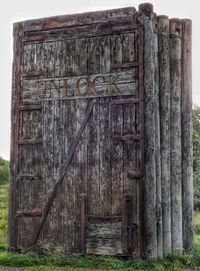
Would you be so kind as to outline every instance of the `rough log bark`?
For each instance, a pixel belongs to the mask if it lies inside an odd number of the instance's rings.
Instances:
[[[154,20],[154,26],[155,30],[156,30],[154,34],[155,44],[155,53],[154,57],[155,69],[154,75],[155,85],[155,141],[156,143],[155,148],[156,174],[156,195],[157,201],[156,205],[157,221],[157,256],[161,258],[163,255],[163,238],[162,217],[162,193],[161,188],[162,190],[161,181],[161,166],[160,145],[160,122],[159,101],[159,73],[158,52],[158,30],[157,32],[158,21],[156,17]]]
[[[19,103],[20,81],[21,64],[22,48],[22,44],[21,44],[23,33],[23,24],[21,23],[14,24],[13,35],[14,40],[13,45],[13,52],[14,56],[13,67],[12,90],[11,118],[11,147],[11,153],[10,157],[11,167],[11,182],[10,187],[9,210],[9,234],[8,238],[9,248],[10,251],[17,251],[17,223],[14,217],[16,212],[17,196],[17,173],[18,148],[17,144],[19,131],[19,109],[18,111]]]
[[[170,141],[171,177],[171,190],[172,226],[172,252],[177,253],[182,253],[182,196],[181,161],[181,25],[180,20],[172,19],[170,22],[170,69],[171,91],[171,124]]]
[[[193,174],[192,159],[193,155],[192,148],[192,77],[191,73],[192,69],[192,61],[191,57],[192,43],[191,39],[192,31],[192,25],[191,20],[183,20],[182,23],[182,106],[181,110],[182,116],[182,197],[183,219],[183,247],[185,251],[191,250],[193,245],[192,238],[193,240]]]
[[[157,228],[156,205],[156,167],[155,154],[156,150],[155,143],[155,100],[154,77],[154,68],[155,70],[154,61],[154,33],[152,15],[149,11],[149,6],[147,6],[147,10],[145,10],[145,5],[141,5],[139,8],[143,14],[142,18],[144,26],[144,44],[145,42],[144,51],[144,92],[145,96],[144,103],[145,111],[144,120],[145,139],[144,154],[144,216],[143,220],[144,226],[144,246],[143,248],[145,257],[150,258],[157,258]],[[145,16],[146,13],[149,16]]]
[[[166,255],[171,252],[171,208],[170,185],[170,70],[169,47],[169,21],[167,17],[159,17],[158,24],[159,38],[158,42],[159,48],[159,84],[160,106],[160,126],[161,148],[161,169],[162,191],[162,209],[163,231],[163,255]]]

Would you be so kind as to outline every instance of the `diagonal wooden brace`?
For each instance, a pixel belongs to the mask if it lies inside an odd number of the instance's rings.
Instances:
[[[41,231],[43,227],[54,200],[56,197],[59,187],[61,184],[64,178],[69,166],[77,146],[81,136],[86,126],[88,120],[95,104],[96,102],[95,100],[91,100],[85,114],[85,117],[83,121],[71,147],[70,150],[68,157],[64,162],[61,168],[61,172],[60,173],[59,178],[55,184],[53,190],[45,207],[42,214],[37,231],[33,240],[33,246],[35,245],[39,237]]]

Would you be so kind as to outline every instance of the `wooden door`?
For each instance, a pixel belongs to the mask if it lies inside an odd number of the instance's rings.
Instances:
[[[114,255],[129,256],[133,253],[138,254],[139,246],[139,196],[139,186],[141,155],[140,149],[139,118],[139,104],[135,103],[135,99],[130,96],[120,96],[109,98],[98,98],[94,109],[93,114],[88,122],[88,148],[87,159],[88,177],[86,199],[86,219],[85,223],[86,233],[85,240],[81,241],[86,242],[85,249],[86,253],[92,253],[102,255]]]
[[[26,249],[35,246],[39,249],[67,252],[72,251],[83,251],[89,253],[115,255],[138,255],[140,244],[140,182],[143,170],[143,52],[142,28],[138,26],[132,9],[124,9],[116,11],[86,15],[67,16],[61,19],[53,18],[42,21],[29,21],[17,24],[15,30],[15,50],[13,100],[13,111],[12,196],[10,214],[10,246],[14,249]],[[81,200],[84,194],[85,200],[85,212],[81,211]]]

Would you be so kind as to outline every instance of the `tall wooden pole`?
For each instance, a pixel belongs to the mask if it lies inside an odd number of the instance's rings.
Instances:
[[[155,16],[154,21],[154,25],[155,33],[154,31],[155,38],[154,36],[155,46],[155,70],[154,77],[155,85],[154,83],[155,95],[155,138],[156,148],[155,152],[156,170],[156,197],[157,203],[156,203],[157,225],[157,257],[161,258],[162,256],[163,258],[163,236],[162,215],[162,192],[161,175],[161,171],[160,140],[160,116],[159,95],[159,69],[158,48],[158,20]]]
[[[172,220],[172,252],[177,253],[182,253],[182,180],[181,173],[182,169],[181,162],[181,21],[177,19],[171,19],[170,22],[170,69],[171,91],[171,128],[170,139],[171,165],[171,204],[172,212],[171,216]]]
[[[193,155],[192,148],[192,73],[192,40],[192,25],[191,20],[182,20],[182,105],[181,109],[182,117],[182,197],[183,219],[183,248],[187,251],[192,249],[193,229],[193,176],[192,159]]]
[[[160,122],[161,156],[161,169],[162,191],[162,210],[163,232],[163,255],[167,256],[166,255],[171,252],[171,202],[170,179],[170,68],[169,45],[169,21],[168,17],[164,16],[158,16],[158,30],[159,36],[158,43],[159,65],[159,84],[160,106]]]
[[[150,258],[157,258],[157,228],[156,205],[156,168],[155,153],[156,149],[155,144],[155,92],[154,77],[155,67],[154,63],[155,45],[154,37],[153,20],[153,6],[150,4],[143,4],[139,6],[139,11],[142,13],[141,18],[143,22],[144,28],[144,44],[145,42],[144,51],[144,95],[145,93],[144,104],[145,107],[144,112],[144,128],[145,132],[144,139],[145,143],[144,150],[144,177],[143,181],[144,193],[144,237],[144,251],[145,257]]]

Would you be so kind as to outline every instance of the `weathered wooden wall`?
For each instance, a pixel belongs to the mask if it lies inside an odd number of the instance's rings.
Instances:
[[[17,23],[14,28],[14,49],[12,103],[12,126],[11,165],[12,175],[10,199],[9,230],[9,242],[10,250],[25,250],[34,248],[42,251],[74,252],[154,258],[161,257],[171,252],[181,253],[192,248],[192,161],[191,78],[191,20],[170,20],[165,16],[156,16],[151,4],[141,4],[138,12],[132,8],[56,17]]]
[[[161,257],[171,252],[179,254],[186,250],[190,250],[192,246],[193,219],[192,172],[192,120],[191,63],[191,20],[170,19],[166,16],[158,16],[153,13],[153,8],[151,4],[143,4],[139,6],[142,14],[141,20],[144,25],[145,39],[144,65],[145,117],[145,153],[144,151],[145,159],[144,163],[145,167],[144,176],[144,228],[144,253],[146,257],[152,258]],[[160,189],[160,166],[161,168],[161,192]],[[157,95],[159,95],[159,111],[157,105],[158,101]],[[162,234],[159,233],[162,228]],[[162,207],[160,210],[160,203]]]

